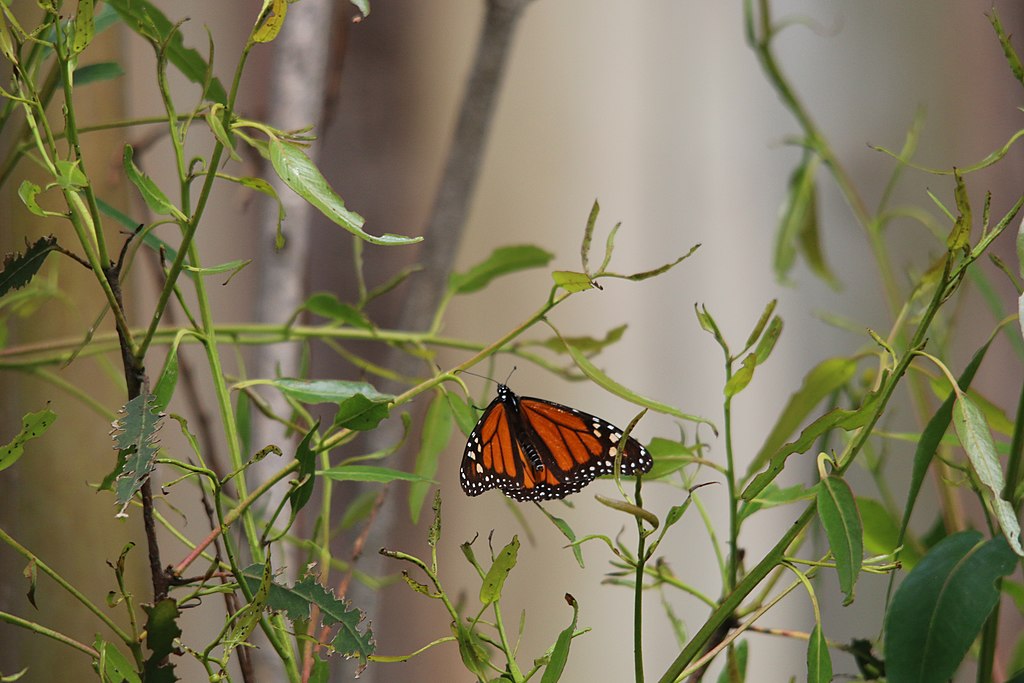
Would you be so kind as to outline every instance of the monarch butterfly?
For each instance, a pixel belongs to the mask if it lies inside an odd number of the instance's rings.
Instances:
[[[651,454],[637,441],[630,436],[621,447],[622,430],[600,418],[566,406],[538,398],[520,397],[504,384],[499,382],[496,397],[487,407],[468,438],[460,470],[461,485],[467,495],[475,496],[496,487],[513,499],[523,501],[558,499],[579,491],[597,477],[613,473],[616,450],[622,448],[621,473],[626,476],[649,471],[654,463]]]

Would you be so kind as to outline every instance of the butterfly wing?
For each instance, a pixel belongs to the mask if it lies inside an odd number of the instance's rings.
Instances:
[[[520,501],[558,499],[580,490],[598,476],[612,473],[622,431],[600,418],[566,406],[537,398],[518,397],[505,387],[499,387],[498,397],[488,406],[468,439],[462,462],[460,477],[463,490],[472,497],[492,488],[499,488],[510,497]],[[620,471],[626,475],[649,471],[653,463],[651,456],[634,438],[625,441]]]
[[[498,488],[511,497],[521,500],[539,499],[535,497],[527,497],[539,484],[556,485],[558,481],[550,480],[550,470],[533,468],[517,437],[519,420],[513,403],[500,394],[486,409],[468,439],[460,470],[460,479],[463,490],[468,496],[476,496],[493,488]]]
[[[534,436],[533,442],[551,478],[557,479],[561,483],[552,497],[560,498],[578,491],[599,476],[612,474],[617,450],[622,449],[620,473],[627,476],[649,471],[654,463],[649,453],[636,439],[629,437],[621,444],[622,430],[601,418],[573,408],[538,398],[523,397],[520,402],[521,412]]]

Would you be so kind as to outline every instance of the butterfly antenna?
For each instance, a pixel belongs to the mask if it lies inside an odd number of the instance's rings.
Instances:
[[[469,370],[461,370],[460,372],[464,374],[468,374],[483,379],[494,382],[495,384],[499,384],[498,381],[488,376],[483,375],[473,372]]]

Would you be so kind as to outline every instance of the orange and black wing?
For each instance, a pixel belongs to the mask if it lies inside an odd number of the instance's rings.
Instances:
[[[463,490],[472,497],[492,488],[498,488],[511,498],[522,501],[558,499],[580,490],[598,476],[612,473],[622,431],[600,418],[569,407],[537,398],[519,397],[502,385],[495,400],[487,407],[468,440],[462,462],[460,477]],[[625,442],[621,465],[621,474],[628,475],[648,471],[654,462],[647,450],[634,439],[629,437]]]

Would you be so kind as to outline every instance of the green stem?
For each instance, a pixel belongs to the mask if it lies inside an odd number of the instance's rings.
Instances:
[[[109,616],[52,568],[33,553],[7,534],[4,529],[0,527],[0,541],[6,544],[34,564],[40,570],[52,579],[101,621],[121,640],[130,647],[139,645],[133,641],[130,634],[121,629]]]
[[[27,630],[51,639],[63,644],[90,656],[96,661],[99,657],[99,653],[91,647],[60,632],[50,629],[39,624],[16,616],[9,613],[0,611],[0,622],[4,622]]]

